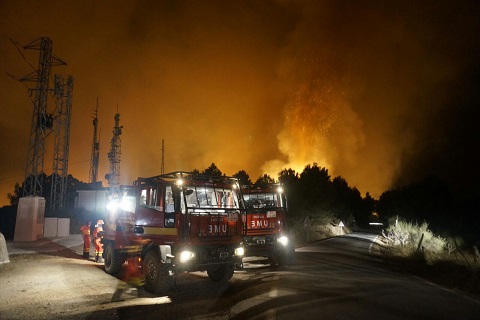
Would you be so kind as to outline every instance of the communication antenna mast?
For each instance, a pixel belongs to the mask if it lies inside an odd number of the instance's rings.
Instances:
[[[96,108],[94,112],[93,123],[94,128],[93,137],[91,156],[90,168],[89,177],[90,183],[95,184],[97,181],[98,172],[99,154],[99,145],[98,122],[98,97],[97,99],[97,103]]]
[[[20,79],[15,79],[21,82],[36,82],[36,89],[29,89],[29,93],[35,92],[33,103],[34,104],[30,136],[25,173],[25,178],[23,190],[23,196],[41,196],[43,192],[44,156],[44,146],[46,136],[50,133],[53,126],[53,114],[47,114],[47,99],[49,88],[49,79],[52,66],[65,65],[67,64],[52,54],[52,48],[53,44],[51,39],[47,37],[41,37],[24,46],[23,49],[40,50],[38,68],[26,76]]]
[[[50,201],[50,209],[54,210],[59,209],[65,209],[66,201],[68,170],[69,148],[70,129],[73,87],[74,80],[72,76],[64,76],[56,75],[54,80],[55,86],[54,93],[56,98],[57,112],[54,119],[55,134],[54,145],[53,168]]]
[[[164,154],[165,150],[164,145],[164,139],[162,139],[162,147],[161,152],[162,150],[161,166],[161,173],[163,176],[164,172]]]
[[[120,136],[122,133],[123,126],[119,126],[120,115],[118,112],[118,105],[117,108],[117,112],[114,117],[114,123],[113,136],[111,142],[111,148],[108,153],[108,157],[110,164],[110,170],[106,177],[108,181],[110,189],[114,192],[118,192],[119,188],[120,167],[121,145],[121,140]]]

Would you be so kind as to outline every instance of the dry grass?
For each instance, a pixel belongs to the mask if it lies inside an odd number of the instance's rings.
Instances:
[[[469,295],[480,300],[480,262],[475,253],[473,248],[459,248],[460,239],[448,240],[434,235],[428,228],[428,224],[424,223],[420,225],[397,220],[397,224],[393,223],[390,227],[383,231],[383,236],[376,247],[375,253],[394,263],[397,267],[401,267],[405,271],[451,289],[460,291]]]

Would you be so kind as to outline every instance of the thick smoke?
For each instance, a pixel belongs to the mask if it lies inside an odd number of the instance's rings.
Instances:
[[[315,162],[329,169],[331,175],[342,175],[351,185],[376,196],[389,188],[420,179],[429,174],[436,174],[447,179],[456,178],[446,166],[465,161],[448,154],[453,145],[457,153],[464,149],[466,143],[475,139],[465,139],[467,134],[449,134],[452,127],[459,129],[455,123],[466,120],[468,116],[451,112],[454,107],[471,114],[476,100],[478,105],[478,86],[476,92],[471,84],[472,78],[462,75],[476,58],[470,54],[479,50],[474,48],[479,34],[478,6],[468,2],[458,6],[448,2],[435,2],[409,3],[402,7],[376,2],[342,2],[306,3],[300,20],[284,53],[282,73],[290,88],[289,100],[285,105],[284,127],[277,136],[279,149],[285,157],[266,162],[262,169],[274,175],[282,169],[291,167],[301,173],[305,164]],[[475,101],[458,100],[452,104],[460,86],[468,97],[477,96]],[[460,129],[474,133],[472,126]],[[468,174],[470,166],[461,170]],[[452,163],[444,160],[456,158]]]
[[[253,180],[265,172],[274,177],[285,167],[301,172],[306,164],[315,163],[328,168],[332,176],[340,175],[361,191],[377,196],[390,187],[420,178],[424,174],[442,172],[442,168],[455,166],[460,172],[449,176],[469,176],[474,158],[469,156],[463,143],[478,145],[478,135],[471,124],[476,115],[471,106],[478,106],[478,80],[479,6],[476,1],[410,1],[399,3],[379,1],[146,1],[125,3],[120,6],[114,1],[61,2],[51,6],[39,1],[5,2],[0,3],[0,45],[3,71],[22,76],[31,71],[8,39],[25,44],[43,35],[52,38],[54,54],[67,62],[68,66],[53,72],[74,75],[74,82],[69,173],[83,181],[88,181],[93,111],[99,97],[99,124],[101,128],[99,178],[108,172],[107,154],[112,135],[113,117],[118,110],[122,127],[121,184],[130,184],[137,176],[159,175],[161,164],[161,140],[165,139],[165,171],[204,169],[213,162],[228,176],[245,169]],[[23,180],[32,109],[30,98],[22,85],[4,75],[0,88],[2,111],[0,126],[3,148],[10,155],[0,159],[1,194],[11,192],[15,183]],[[45,172],[50,175],[52,159],[45,158]]]

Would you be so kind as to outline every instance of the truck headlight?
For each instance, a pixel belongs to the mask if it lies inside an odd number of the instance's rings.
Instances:
[[[118,201],[111,201],[107,203],[106,208],[107,210],[111,211],[115,211],[117,210],[119,206]]]
[[[243,247],[239,247],[235,249],[235,256],[243,256],[244,254],[244,249]]]
[[[186,250],[184,251],[182,251],[179,255],[179,261],[182,263],[184,263],[194,258],[194,253],[190,251]]]
[[[288,238],[289,237],[283,236],[279,236],[281,237],[277,238],[277,242],[282,245],[285,246],[287,246],[289,241]]]

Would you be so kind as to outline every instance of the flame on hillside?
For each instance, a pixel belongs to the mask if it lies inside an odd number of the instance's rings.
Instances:
[[[356,153],[365,143],[365,135],[362,127],[362,123],[332,76],[327,79],[326,74],[330,74],[315,58],[308,66],[308,61],[304,60],[292,69],[296,77],[303,77],[304,81],[298,81],[299,85],[292,92],[291,98],[286,107],[283,130],[277,136],[279,150],[285,156],[285,160],[275,159],[268,161],[263,165],[262,170],[271,176],[276,177],[279,172],[286,168],[294,169],[297,173],[301,173],[306,165],[316,163],[320,166],[329,169],[330,173],[340,175],[339,170],[343,165],[354,165],[356,161]]]

